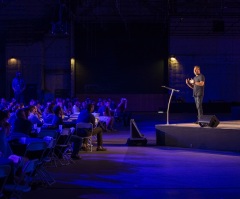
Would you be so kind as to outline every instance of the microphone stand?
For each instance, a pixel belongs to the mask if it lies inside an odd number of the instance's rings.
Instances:
[[[174,91],[178,92],[180,91],[169,87],[163,86],[162,87],[167,89],[172,91],[171,92],[168,103],[167,114],[167,125],[169,125],[169,111],[171,99],[174,92]]]

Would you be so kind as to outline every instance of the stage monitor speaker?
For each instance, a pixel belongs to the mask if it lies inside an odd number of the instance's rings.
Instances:
[[[133,138],[142,138],[144,137],[143,133],[142,135],[138,128],[136,123],[133,118],[132,120],[131,118],[130,123],[130,137]]]
[[[139,130],[133,118],[132,120],[131,118],[130,123],[130,138],[128,138],[127,143],[127,145],[132,146],[145,146],[147,144],[147,140],[144,136]]]
[[[198,120],[199,125],[202,127],[208,126],[211,127],[217,127],[220,122],[219,122],[218,118],[214,115],[203,115],[200,120]]]

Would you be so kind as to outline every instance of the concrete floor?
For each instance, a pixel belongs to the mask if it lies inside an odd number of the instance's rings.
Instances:
[[[23,198],[62,198],[101,199],[160,199],[203,199],[207,198],[212,199],[223,199],[240,198],[240,154],[235,152],[213,151],[184,148],[160,147],[155,145],[156,142],[154,125],[166,122],[165,115],[149,114],[137,114],[135,120],[139,129],[145,136],[148,140],[148,145],[135,147],[127,146],[126,142],[129,136],[129,128],[125,128],[118,124],[119,132],[109,133],[104,133],[104,142],[108,152],[80,152],[82,159],[75,162],[75,164],[48,169],[57,182],[48,188],[39,187],[25,194]],[[177,114],[171,117],[171,122],[180,122],[191,121],[194,116],[188,115]],[[223,115],[218,119],[232,119],[227,115]]]

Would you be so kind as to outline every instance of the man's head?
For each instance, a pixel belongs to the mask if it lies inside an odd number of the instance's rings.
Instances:
[[[62,110],[60,106],[59,105],[55,105],[57,106],[54,106],[53,111],[55,115],[59,115],[62,114]]]
[[[194,73],[196,76],[200,74],[200,67],[198,66],[194,66]]]
[[[87,105],[87,109],[89,112],[93,112],[94,110],[94,104],[90,103],[88,104]]]
[[[31,113],[36,113],[37,110],[36,107],[37,106],[31,105],[30,104],[29,109]]]
[[[18,109],[16,112],[17,119],[18,118],[26,119],[25,109],[23,107],[22,109]]]

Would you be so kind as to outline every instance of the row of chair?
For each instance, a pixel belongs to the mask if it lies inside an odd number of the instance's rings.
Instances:
[[[3,198],[21,198],[22,194],[30,191],[31,189],[31,185],[33,184],[34,180],[37,175],[37,170],[39,167],[40,163],[38,159],[34,159],[32,160],[28,160],[28,161],[24,163],[24,165],[19,164],[19,166],[14,167],[14,168],[9,165],[0,165],[0,182],[1,180],[0,189],[0,197]],[[11,174],[12,171],[14,174],[14,178],[9,181],[8,180]]]
[[[60,134],[59,131],[46,129],[42,129],[38,135],[39,138],[45,139],[45,140],[45,141],[49,141],[48,146],[48,156],[47,154],[48,159],[48,163],[52,163],[56,168],[59,165],[68,165],[75,162],[71,159],[71,156],[69,152],[71,152],[71,142],[70,144],[71,137],[73,132],[70,132],[70,129],[66,129],[65,133]],[[92,152],[92,148],[93,146],[92,141],[93,125],[90,123],[85,123],[81,122],[76,124],[76,129],[75,129],[78,133],[79,129],[88,129],[90,132],[89,136],[82,136],[78,134],[78,136],[82,138],[87,140],[87,147],[88,151]],[[46,140],[47,138],[52,138],[48,140]]]
[[[75,162],[71,159],[71,155],[67,152],[71,149],[70,139],[72,134],[70,133],[65,134],[61,134],[57,131],[52,129],[43,129],[38,133],[38,138],[42,139],[37,139],[27,144],[25,151],[22,157],[27,157],[28,160],[21,169],[20,175],[16,175],[16,173],[19,168],[14,168],[14,173],[15,177],[13,183],[9,184],[7,180],[12,168],[8,165],[4,165],[0,166],[0,199],[3,191],[9,193],[11,197],[15,197],[20,198],[22,194],[31,190],[31,184],[34,182],[38,182],[40,181],[43,185],[50,186],[55,183],[55,179],[51,176],[46,167],[50,166],[67,165]],[[77,123],[76,126],[76,130],[81,128],[86,129],[90,129],[91,132],[93,132],[93,125],[90,123]],[[88,140],[88,145],[89,151],[92,151],[92,133],[89,137],[81,137]],[[21,133],[18,135],[22,137]]]

